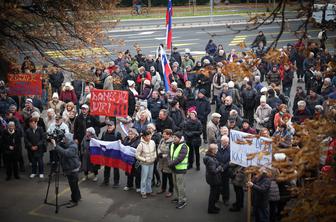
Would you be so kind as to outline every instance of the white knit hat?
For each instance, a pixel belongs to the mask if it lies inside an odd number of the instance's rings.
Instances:
[[[234,82],[233,81],[229,81],[228,83],[228,87],[231,88],[235,87],[234,86]]]
[[[95,135],[95,129],[92,127],[90,127],[86,129],[86,132],[88,132],[92,134],[93,135]]]
[[[59,96],[57,92],[54,92],[52,96],[52,98],[57,98],[58,100]]]

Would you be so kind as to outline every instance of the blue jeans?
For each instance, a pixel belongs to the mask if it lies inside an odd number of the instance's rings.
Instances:
[[[154,164],[150,164],[152,165],[141,165],[141,193],[152,193],[152,189],[151,184],[152,186],[152,180],[153,174]]]

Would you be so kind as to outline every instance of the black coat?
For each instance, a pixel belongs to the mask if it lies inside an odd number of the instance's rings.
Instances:
[[[165,129],[170,129],[174,131],[176,127],[173,120],[168,116],[167,117],[165,120],[157,119],[156,124],[156,126],[157,132],[162,133],[163,133],[164,128]]]
[[[128,89],[128,115],[132,117],[135,111],[136,101],[135,97],[132,91]]]
[[[65,174],[66,175],[70,174],[74,171],[79,171],[80,165],[81,165],[80,160],[78,154],[78,145],[73,142],[70,143],[70,144],[65,147],[64,147],[57,145],[55,150],[60,154],[60,161],[63,171]]]
[[[207,118],[211,111],[211,106],[209,100],[205,97],[201,98],[197,98],[195,102],[196,110],[197,114],[197,118],[203,123],[205,123],[207,122]]]
[[[80,142],[82,141],[85,135],[86,131],[87,128],[92,127],[95,129],[96,135],[99,135],[100,131],[100,124],[98,120],[94,117],[89,115],[85,118],[83,114],[79,114],[75,121],[74,126],[74,140],[78,140]]]
[[[38,126],[34,134],[32,128],[28,128],[25,132],[25,141],[26,149],[34,155],[42,155],[46,150],[46,134],[44,130],[40,127]],[[32,146],[37,146],[38,148],[38,149],[34,151],[32,150]]]
[[[203,159],[203,161],[206,167],[206,182],[211,186],[216,186],[220,185],[222,180],[221,177],[222,167],[216,157],[206,154],[206,155]]]
[[[173,120],[176,127],[175,130],[177,131],[182,130],[182,126],[185,119],[185,117],[183,111],[179,109],[175,110],[169,110],[169,115],[172,119]]]
[[[223,168],[224,171],[223,174],[224,175],[228,177],[229,177],[229,170],[230,154],[230,147],[228,147],[224,149],[220,143],[218,150],[217,155],[216,153],[216,158],[219,162]]]
[[[166,108],[164,101],[159,98],[154,100],[153,98],[150,98],[148,101],[147,105],[148,109],[151,113],[152,117],[154,120],[158,118],[160,110]]]
[[[249,90],[245,89],[244,89],[241,94],[241,95],[243,101],[243,105],[244,109],[248,109],[253,110],[255,107],[255,99],[257,95],[256,90],[254,89]]]
[[[239,108],[235,105],[234,104],[228,105],[223,104],[220,106],[219,113],[221,115],[220,122],[220,126],[223,126],[227,124],[227,119],[228,121],[230,111],[234,109],[234,110],[238,111],[239,114]]]
[[[9,133],[6,129],[3,133],[1,143],[2,141],[3,150],[5,155],[13,155],[17,158],[19,157],[21,149],[21,139],[22,135],[20,130],[16,131],[12,134]],[[9,149],[10,146],[13,146],[14,148],[13,150]]]
[[[115,141],[122,140],[121,134],[120,133],[115,131],[114,129],[113,132],[109,133],[108,131],[103,132],[101,139],[103,141]]]
[[[291,87],[293,83],[293,80],[294,76],[293,71],[289,70],[287,71],[285,71],[284,74],[284,78],[282,82],[284,88],[285,87]]]
[[[51,74],[49,76],[49,81],[52,87],[55,88],[60,88],[64,80],[64,76],[62,72],[59,72]]]
[[[201,144],[201,140],[200,136],[202,135],[202,125],[200,121],[198,120],[193,120],[189,118],[184,121],[182,129],[183,129],[183,134],[185,138],[186,143],[190,144],[191,143],[195,145],[196,146],[200,146]]]
[[[252,186],[253,194],[253,206],[256,207],[267,207],[269,203],[269,192],[271,184],[271,181],[266,175],[262,175],[261,177],[254,180],[253,183],[254,185]]]

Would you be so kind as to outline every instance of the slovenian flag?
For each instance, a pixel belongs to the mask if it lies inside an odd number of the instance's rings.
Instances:
[[[135,157],[136,149],[132,147],[128,146],[124,146],[120,141],[108,142],[95,139],[90,139],[90,159],[92,164],[101,165],[120,169],[131,174],[132,166],[136,161]]]
[[[172,4],[172,0],[169,0],[168,3],[166,14],[166,46],[167,50],[171,50],[172,44],[172,17],[173,13]]]
[[[161,61],[163,72],[164,82],[165,88],[167,92],[170,90],[170,81],[169,76],[172,72],[171,67],[170,69],[169,61],[165,52],[163,48],[160,46]]]

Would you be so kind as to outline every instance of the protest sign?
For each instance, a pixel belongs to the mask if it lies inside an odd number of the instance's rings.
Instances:
[[[9,95],[14,96],[18,96],[37,95],[42,95],[42,78],[41,74],[32,74],[28,73],[30,74],[8,74],[8,79]]]
[[[230,159],[232,163],[245,167],[252,166],[263,166],[270,167],[272,162],[272,138],[260,137],[258,135],[254,135],[234,130],[230,130]]]
[[[127,91],[115,90],[94,90],[91,92],[90,109],[90,114],[93,115],[101,116],[122,117],[126,117],[128,114],[128,93]]]

